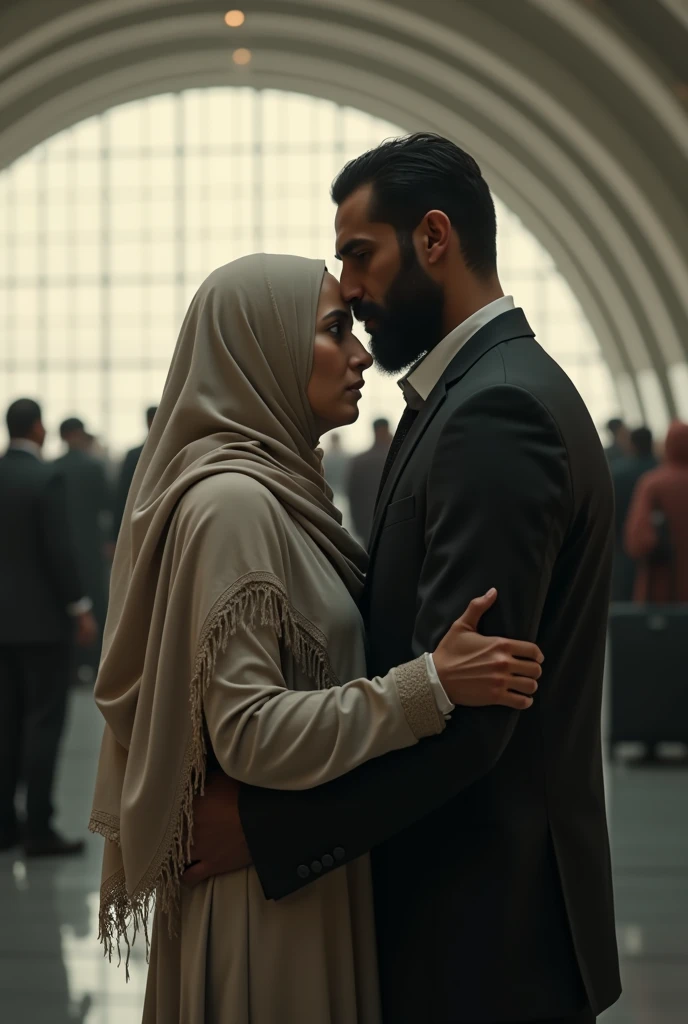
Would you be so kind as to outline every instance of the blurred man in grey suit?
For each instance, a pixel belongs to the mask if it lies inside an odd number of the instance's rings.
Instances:
[[[619,460],[628,457],[631,453],[630,432],[624,421],[618,418],[612,418],[606,425],[607,430],[611,438],[611,444],[605,449],[605,453],[608,463],[612,466]]]
[[[374,442],[371,448],[354,458],[351,463],[348,476],[347,491],[353,523],[358,538],[366,547],[371,533],[376,499],[383,470],[392,441],[388,419],[381,418],[373,422]]]
[[[98,630],[79,573],[68,523],[64,481],[56,469],[41,460],[45,436],[40,407],[30,399],[19,399],[8,409],[9,450],[0,460],[0,850],[9,849],[22,840],[27,856],[69,855],[81,852],[85,844],[66,840],[52,828],[52,791],[56,761],[65,719],[68,691],[70,648],[75,628],[78,641],[86,646],[93,643]],[[18,818],[15,799],[20,779],[26,782],[26,817],[22,823]]]

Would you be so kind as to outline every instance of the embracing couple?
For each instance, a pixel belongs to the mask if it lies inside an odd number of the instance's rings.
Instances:
[[[96,698],[106,721],[91,827],[106,837],[100,921],[105,948],[124,954],[156,901],[143,1020],[148,1024],[452,1024],[460,1022],[589,1022],[619,996],[619,983],[601,756],[600,713],[613,523],[611,483],[598,436],[576,388],[537,343],[524,314],[502,291],[497,277],[495,212],[489,189],[474,159],[440,136],[419,135],[388,142],[346,165],[333,186],[341,285],[317,261],[285,256],[252,255],[216,270],[200,288],[185,318],[158,413],[133,481],[115,560],[109,618]],[[321,471],[319,441],[326,431],[354,422],[370,355],[352,333],[352,314],[365,322],[373,353],[384,371],[401,373],[406,407],[384,472],[368,558],[344,529]]]

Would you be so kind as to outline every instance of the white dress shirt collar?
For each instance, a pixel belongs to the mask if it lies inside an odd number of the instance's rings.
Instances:
[[[433,349],[417,363],[398,383],[410,408],[420,408],[427,399],[444,372],[461,349],[475,334],[494,319],[504,313],[515,308],[513,296],[502,296],[480,309],[455,328]]]
[[[28,439],[19,438],[11,440],[9,446],[9,450],[18,450],[26,452],[32,455],[39,460],[42,461],[43,457],[41,447],[35,442]]]

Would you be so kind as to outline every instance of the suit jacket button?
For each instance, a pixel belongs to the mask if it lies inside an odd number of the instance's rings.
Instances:
[[[344,861],[346,854],[344,849],[340,847],[337,847],[333,850],[333,854],[336,861]]]
[[[334,858],[329,854],[327,854],[322,857],[322,866],[327,869],[331,869],[334,865]]]
[[[314,874],[318,874],[322,872],[323,865],[320,861],[314,860],[311,864],[311,869]]]
[[[308,878],[310,874],[310,870],[307,865],[303,864],[297,868],[297,874],[300,878],[304,879]]]

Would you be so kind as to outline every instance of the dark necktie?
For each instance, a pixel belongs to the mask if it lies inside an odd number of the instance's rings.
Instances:
[[[376,504],[379,500],[385,484],[395,460],[405,440],[419,413],[419,410],[415,410],[407,405],[399,423],[387,456],[383,469]]]

